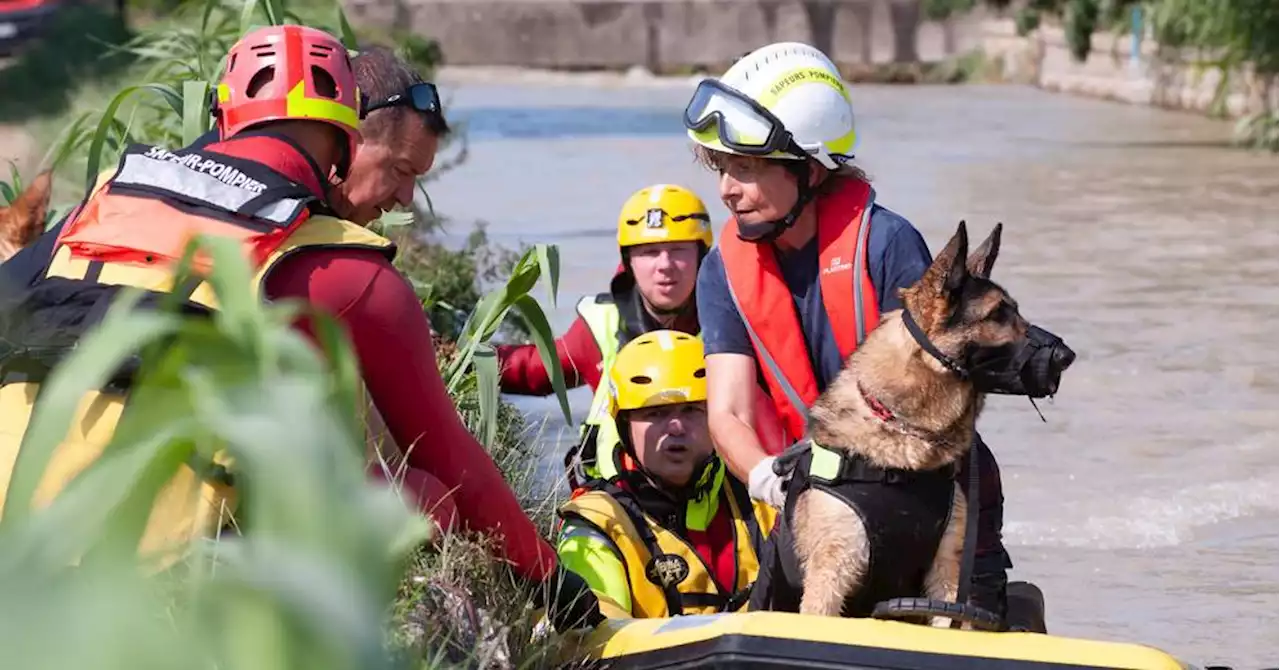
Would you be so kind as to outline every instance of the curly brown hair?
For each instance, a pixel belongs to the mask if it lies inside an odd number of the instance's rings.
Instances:
[[[869,174],[861,167],[851,162],[841,165],[836,171],[826,170],[827,176],[817,187],[818,193],[826,193],[834,189],[841,179],[853,179],[868,182],[872,181]],[[723,168],[724,162],[731,154],[711,149],[702,145],[694,145],[692,149],[696,163],[714,172],[720,172]],[[767,162],[780,162],[788,159],[775,159],[760,157],[752,157],[751,160]]]

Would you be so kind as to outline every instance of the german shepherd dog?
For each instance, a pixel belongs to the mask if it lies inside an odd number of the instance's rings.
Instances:
[[[6,207],[0,207],[0,262],[5,261],[33,242],[43,233],[46,214],[50,198],[51,176],[50,172],[46,171],[40,174]]]
[[[946,472],[968,455],[987,391],[1039,397],[1056,393],[1059,376],[1075,356],[1058,338],[1029,324],[1019,313],[1017,302],[989,276],[998,254],[1002,224],[998,224],[980,247],[970,256],[964,221],[916,284],[899,292],[905,309],[884,314],[881,321],[847,361],[842,371],[810,410],[809,434],[814,444],[885,470]],[[880,529],[867,527],[864,515],[828,491],[810,488],[788,498],[795,553],[803,575],[799,609],[802,614],[840,616],[846,602],[875,580],[871,539]],[[925,571],[921,593],[902,593],[901,597],[922,596],[937,601],[956,602],[967,511],[963,488],[951,477],[935,488],[934,499],[945,505],[948,485],[951,489],[950,513],[943,512],[934,528],[942,530],[931,563],[919,558]],[[1036,377],[1028,358],[1042,363],[1038,381],[1018,382]],[[895,507],[893,524],[910,524]],[[949,625],[950,620],[934,616],[933,625]]]

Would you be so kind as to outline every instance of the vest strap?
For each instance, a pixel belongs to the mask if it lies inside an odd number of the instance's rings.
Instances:
[[[729,294],[737,312],[742,316],[742,322],[751,340],[761,362],[768,370],[794,410],[807,424],[808,418],[808,407],[803,401],[794,387],[788,380],[779,365],[745,316],[746,312],[739,300],[731,282],[727,282]]]
[[[642,544],[650,556],[650,561],[666,554],[650,527],[645,514],[632,495],[611,482],[605,482],[601,489],[613,498],[629,517]],[[681,594],[677,584],[669,583],[667,584],[655,584],[663,592],[669,617],[683,615],[684,603],[683,599],[691,594]]]
[[[866,297],[863,293],[862,273],[864,268],[869,268],[867,255],[868,251],[868,243],[875,192],[872,187],[863,215],[855,250],[853,292],[854,290],[853,308],[856,326],[856,341],[854,349],[862,345],[866,338],[868,331],[863,307]],[[852,354],[852,350],[847,353],[841,352],[846,357]]]
[[[979,487],[980,478],[979,469],[979,457],[975,433],[975,443],[970,450],[968,480],[966,490],[966,509],[965,532],[963,543],[956,602],[961,605],[967,603],[972,584],[978,531],[978,519],[980,510]],[[959,619],[952,621],[951,628],[958,628],[963,624]]]

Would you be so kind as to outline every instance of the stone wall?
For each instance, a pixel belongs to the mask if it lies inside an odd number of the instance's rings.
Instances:
[[[1091,51],[1085,62],[1078,62],[1072,57],[1062,29],[1047,25],[1024,37],[1018,37],[1012,20],[986,20],[980,24],[978,41],[986,55],[1001,60],[1004,76],[1007,80],[1029,83],[1048,90],[1127,102],[1200,112],[1209,112],[1222,78],[1217,69],[1196,67],[1196,54],[1160,48],[1152,39],[1142,39],[1134,59],[1131,36],[1097,33],[1091,39]],[[1234,117],[1277,109],[1277,93],[1274,79],[1258,77],[1247,71],[1236,71],[1228,77],[1225,111]]]
[[[439,40],[449,65],[492,65],[566,69],[645,67],[654,72],[678,72],[700,68],[715,69],[754,49],[774,41],[797,40],[815,44],[841,63],[887,62],[895,59],[895,26],[916,39],[919,58],[932,61],[977,45],[977,19],[958,20],[947,26],[920,21],[915,3],[896,0],[344,0],[353,20],[385,26],[401,26]]]

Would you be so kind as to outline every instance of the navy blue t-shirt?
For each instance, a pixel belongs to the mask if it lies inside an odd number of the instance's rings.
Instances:
[[[902,216],[873,203],[868,236],[868,268],[881,313],[901,308],[897,290],[917,282],[933,260],[921,233]],[[816,236],[809,244],[780,258],[779,267],[792,294],[819,390],[824,390],[838,373],[843,363],[821,298],[817,241]],[[727,280],[719,247],[708,254],[699,271],[696,294],[698,312],[706,354],[733,353],[756,356],[745,326],[729,294]]]

